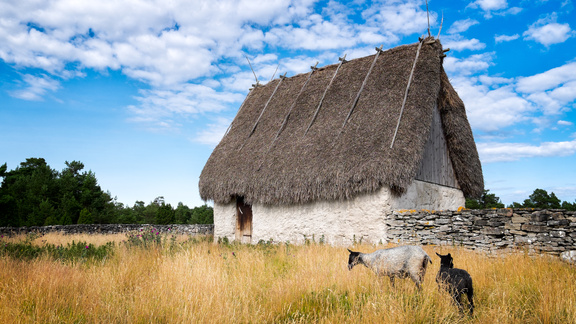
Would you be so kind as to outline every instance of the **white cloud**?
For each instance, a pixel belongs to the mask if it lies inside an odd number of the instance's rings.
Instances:
[[[333,64],[338,62],[336,58],[341,57],[345,54],[346,54],[346,60],[351,60],[357,58],[363,57],[374,54],[375,52],[375,47],[373,46],[367,46],[365,47],[359,47],[351,49],[344,51],[341,55],[337,56],[334,57],[333,61],[328,63],[329,64]]]
[[[243,53],[261,53],[265,45],[274,49],[265,55],[256,55],[254,62],[266,80],[270,78],[279,58],[275,50],[282,51],[287,49],[330,50],[340,54],[345,51],[356,52],[366,45],[389,44],[398,40],[399,36],[426,30],[427,18],[421,2],[416,0],[405,1],[387,0],[373,4],[367,9],[355,3],[345,5],[328,1],[319,11],[315,0],[276,0],[259,3],[251,0],[233,1],[229,0],[209,1],[169,1],[151,2],[146,0],[82,2],[67,0],[41,1],[23,0],[3,4],[0,16],[0,58],[9,64],[24,68],[37,68],[60,78],[82,77],[84,69],[107,70],[119,70],[130,78],[136,79],[159,89],[179,86],[186,83],[196,83],[205,78],[219,78],[223,75],[239,80],[250,79],[229,75],[241,73],[228,68],[223,62],[232,59],[246,71],[247,67],[238,62]],[[300,72],[293,69],[314,63],[297,64],[297,57],[282,63],[288,70]],[[221,82],[225,86],[232,86],[230,90],[235,91],[241,87],[246,92],[245,81],[239,82]],[[350,20],[349,15],[361,16],[366,21],[357,23]],[[431,19],[433,24],[436,16],[433,12]],[[38,96],[47,92],[35,92]]]
[[[480,23],[476,20],[472,19],[467,19],[463,20],[455,21],[452,25],[448,30],[448,33],[451,34],[459,33],[467,31],[471,26],[479,24]]]
[[[288,48],[312,50],[320,50],[333,49],[352,46],[356,44],[358,40],[354,36],[355,34],[353,29],[346,25],[338,25],[328,21],[323,21],[319,15],[313,15],[305,28],[289,26],[287,27],[279,27],[271,29],[265,36],[268,43]]]
[[[561,120],[560,119],[557,123],[558,125],[563,126],[570,126],[574,125],[574,123],[569,121]]]
[[[388,0],[381,3],[375,3],[367,10],[363,14],[367,18],[367,23],[371,26],[382,26],[382,31],[387,34],[406,35],[427,30],[428,22],[426,11],[422,9],[422,2],[413,0],[409,1],[402,1]],[[430,13],[430,22],[432,26],[436,19],[436,13]]]
[[[495,35],[495,43],[507,42],[518,39],[520,36],[517,34],[513,34],[515,35]]]
[[[572,80],[574,81],[567,82],[561,86],[549,92],[550,97],[564,104],[567,104],[576,100],[576,80]]]
[[[210,48],[214,46],[213,42],[193,35],[185,35],[174,32],[167,32],[158,37],[151,35],[144,35],[130,38],[128,42],[118,45],[115,55],[118,62],[123,68],[123,72],[130,77],[135,78],[156,86],[175,85],[214,73],[218,70],[214,65],[216,58]]]
[[[515,15],[518,14],[523,11],[523,8],[517,7],[512,7],[507,10],[509,14]]]
[[[571,62],[559,67],[554,68],[545,72],[534,75],[529,77],[519,78],[518,83],[518,90],[524,92],[528,93],[553,89],[565,83],[576,80],[576,62]]]
[[[491,11],[503,9],[507,8],[508,5],[506,0],[476,0],[476,1],[471,4],[471,5],[479,7],[483,10],[486,11]]]
[[[8,64],[24,68],[38,68],[41,75],[25,77],[21,90],[13,91],[11,95],[30,100],[38,100],[59,86],[57,79],[81,77],[86,69],[101,71],[118,70],[130,78],[144,82],[150,86],[136,97],[137,103],[128,108],[133,115],[131,119],[158,128],[178,128],[183,118],[208,112],[215,115],[226,114],[240,103],[247,91],[255,81],[243,55],[249,55],[259,80],[267,83],[280,63],[276,76],[287,72],[292,75],[309,71],[309,66],[319,61],[321,66],[337,63],[337,57],[347,53],[349,59],[372,54],[375,45],[392,45],[405,35],[425,32],[428,26],[426,12],[420,0],[382,0],[365,7],[360,1],[343,5],[332,1],[319,4],[312,0],[279,0],[262,2],[221,0],[204,2],[200,5],[195,1],[150,2],[143,0],[133,0],[129,3],[105,0],[94,3],[84,3],[68,0],[45,2],[23,0],[4,5],[0,17],[0,58]],[[454,83],[464,95],[475,126],[485,130],[494,130],[527,120],[534,107],[551,114],[563,111],[574,99],[575,79],[556,75],[576,75],[570,65],[538,75],[517,80],[490,76],[473,76],[487,70],[492,64],[494,53],[484,53],[462,58],[447,57],[444,61],[446,70],[455,76]],[[443,43],[454,51],[481,50],[487,46],[476,38],[466,39],[459,35],[480,22],[473,19],[463,19],[453,23]],[[471,5],[488,13],[510,11],[507,1],[480,0]],[[496,42],[512,40],[519,35],[495,37]],[[547,25],[556,17],[552,16],[535,27]],[[317,50],[323,53],[293,53],[302,50]],[[438,17],[432,12],[429,20],[433,26]],[[545,89],[542,80],[551,82],[551,86]]]
[[[484,14],[485,18],[491,18],[492,16],[492,12],[496,11],[500,11],[507,8],[508,4],[506,0],[477,0],[468,5],[468,7],[473,8],[479,8],[484,11]]]
[[[376,28],[364,27],[359,32],[358,37],[361,42],[367,44],[380,44],[389,43],[388,39],[384,36],[379,34],[379,32]]]
[[[526,40],[533,40],[547,47],[553,44],[562,43],[575,34],[571,29],[568,23],[562,24],[556,22],[557,18],[557,14],[553,14],[545,18],[540,19],[530,26],[528,30],[522,34]]]
[[[140,90],[141,96],[135,98],[139,101],[139,105],[133,105],[128,107],[134,116],[131,120],[135,122],[140,122],[149,124],[151,129],[161,129],[174,128],[181,124],[174,121],[174,118],[186,115],[191,115],[206,112],[219,112],[228,108],[229,104],[237,104],[243,99],[244,95],[236,93],[224,92],[219,92],[211,88],[204,85],[190,84],[185,84],[176,88],[164,89]]]
[[[530,116],[536,109],[532,103],[515,93],[512,85],[508,84],[500,85],[494,88],[494,83],[484,84],[477,78],[472,77],[470,78],[455,78],[451,80],[456,90],[466,105],[468,119],[473,129],[489,132],[498,131],[506,127],[525,122],[530,121]]]
[[[466,39],[458,35],[453,35],[451,36],[445,37],[443,41],[444,47],[450,48],[450,49],[455,51],[472,50],[477,50],[484,49],[486,45],[475,38],[471,39]]]
[[[556,68],[528,77],[514,78],[495,77],[484,74],[473,76],[484,71],[492,64],[490,55],[473,55],[464,59],[445,57],[444,65],[447,72],[451,77],[451,82],[465,103],[469,120],[473,129],[488,132],[497,132],[514,125],[520,125],[524,123],[533,123],[537,128],[533,130],[538,132],[557,123],[564,126],[566,122],[558,122],[563,115],[576,107],[576,62],[572,62]]]
[[[488,132],[495,132],[513,125],[530,121],[530,115],[537,109],[532,103],[515,92],[514,79],[499,77],[492,77],[487,75],[471,76],[479,72],[486,71],[492,63],[493,53],[476,54],[462,60],[452,57],[445,57],[444,65],[447,72],[451,77],[451,82],[465,104],[469,121],[473,129]]]
[[[492,63],[493,53],[484,53],[480,54],[472,55],[467,58],[463,59],[456,58],[452,56],[449,56],[444,59],[444,69],[452,75],[466,76],[482,71],[487,70]]]
[[[257,4],[252,1],[224,1],[206,2],[200,5],[194,2],[152,2],[140,0],[125,2],[103,0],[96,3],[57,0],[46,2],[19,1],[3,5],[3,16],[11,19],[0,19],[0,57],[9,64],[42,69],[52,74],[61,75],[65,72],[67,63],[79,63],[81,67],[100,69],[121,69],[129,76],[154,85],[169,85],[188,81],[214,73],[214,62],[237,52],[242,48],[255,49],[261,48],[264,36],[261,30],[252,28],[252,24],[265,24],[281,15],[299,14],[308,10],[287,10],[291,7],[310,6],[310,2],[300,1],[292,4],[287,1],[269,1]]]
[[[523,11],[523,8],[517,7],[511,7],[513,8],[508,8],[508,9],[495,12],[494,11],[494,15],[501,16],[512,15],[516,15]]]
[[[252,61],[256,64],[260,63],[273,61],[273,62],[278,60],[278,56],[275,54],[274,54],[268,53],[270,54],[259,55],[255,57]]]
[[[218,118],[215,122],[206,125],[207,128],[199,132],[196,137],[193,141],[214,147],[220,142],[227,130],[230,125],[231,120],[226,118]]]
[[[388,44],[399,40],[399,36],[425,30],[427,26],[426,12],[421,7],[421,3],[415,0],[399,2],[392,0],[376,2],[362,12],[357,12],[356,3],[350,3],[345,6],[331,0],[322,10],[322,14],[309,14],[293,21],[289,24],[275,26],[265,33],[266,43],[290,49],[323,50],[339,49],[357,46],[361,44]],[[359,14],[364,18],[365,22],[356,22],[349,19],[348,15]],[[435,14],[430,19],[434,20]]]
[[[519,160],[524,158],[541,157],[546,157],[569,156],[576,153],[576,140],[571,141],[553,142],[545,142],[538,145],[532,145],[524,143],[477,143],[477,146],[481,160],[484,163],[511,161]]]
[[[563,0],[561,4],[561,8],[569,7],[568,10],[571,10],[572,8],[572,0]]]
[[[270,61],[261,61],[255,60],[251,62],[260,84],[267,84],[273,77],[277,78],[285,73],[290,77],[296,74],[305,73],[310,70],[310,66],[313,66],[316,62],[320,62],[319,67],[329,64],[333,64],[337,62],[338,55],[327,52],[317,57],[302,56],[302,55],[289,58],[278,59],[278,62]],[[255,83],[254,74],[248,67],[248,70],[240,71],[233,73],[229,73],[227,76],[220,79],[223,86],[230,91],[245,92]],[[249,64],[245,61],[245,65]],[[372,52],[368,54],[374,54]]]
[[[324,62],[325,58],[314,58],[306,56],[298,56],[296,57],[282,60],[280,68],[280,71],[284,71],[281,73],[288,72],[287,76],[290,76],[303,73],[306,73],[310,71],[310,67],[314,65],[317,62]],[[328,64],[333,64],[337,62],[331,62]],[[319,68],[323,65],[319,64]]]
[[[494,77],[486,75],[481,75],[478,77],[480,82],[485,85],[490,86],[506,84],[510,84],[515,80],[508,78],[498,77]]]
[[[233,91],[244,92],[248,91],[252,86],[255,82],[255,80],[252,71],[244,71],[242,72],[233,74],[220,80],[224,87]],[[259,71],[263,70],[261,69],[256,71],[259,76],[259,83],[265,83],[269,81],[268,79],[272,77],[274,70],[273,70],[268,74],[266,79],[264,79]],[[276,78],[278,75],[276,73]]]
[[[573,104],[576,99],[576,81],[566,84],[553,90],[545,92],[538,92],[528,95],[527,98],[539,105],[544,113],[548,115],[559,114],[559,113],[569,111],[571,102]]]
[[[576,99],[576,62],[572,62],[535,75],[518,79],[516,87],[517,91],[521,92],[526,94],[528,99],[539,105],[545,114],[557,114],[569,110],[570,106],[574,106],[574,102]]]
[[[35,76],[27,74],[23,76],[23,79],[25,84],[23,89],[10,92],[9,94],[13,97],[25,100],[37,101],[42,100],[43,96],[49,91],[56,91],[60,86],[59,82],[45,75]]]

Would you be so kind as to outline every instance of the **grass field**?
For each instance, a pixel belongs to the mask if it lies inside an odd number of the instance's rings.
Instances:
[[[0,323],[499,323],[576,323],[576,268],[551,257],[532,257],[520,252],[503,255],[493,255],[451,247],[423,246],[433,260],[426,275],[422,291],[418,293],[410,279],[398,280],[395,288],[391,287],[388,278],[378,278],[367,268],[359,266],[348,272],[347,265],[348,253],[346,248],[317,244],[298,246],[283,243],[251,245],[214,244],[211,238],[163,237],[144,245],[142,237],[121,235],[69,235],[50,234],[40,237],[1,238],[4,248],[23,242],[37,247],[57,246],[57,251],[73,241],[86,245],[87,250],[115,241],[111,248],[94,257],[84,254],[64,259],[41,253],[32,258],[19,258],[5,252],[0,257]],[[452,253],[456,267],[468,270],[474,280],[476,310],[474,317],[461,314],[446,293],[439,291],[435,282],[440,260],[434,252]],[[370,252],[382,246],[358,245],[355,250]]]

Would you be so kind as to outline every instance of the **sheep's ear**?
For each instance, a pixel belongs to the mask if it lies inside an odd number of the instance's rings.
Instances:
[[[349,249],[346,249],[351,253],[355,253]]]
[[[436,255],[440,257],[442,257],[442,255],[441,255],[437,252],[436,251]]]
[[[449,253],[448,252],[447,256],[451,257],[451,254]]]

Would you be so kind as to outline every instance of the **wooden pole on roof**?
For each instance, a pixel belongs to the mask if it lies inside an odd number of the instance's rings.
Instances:
[[[259,82],[257,78],[256,74],[253,68],[252,67],[251,63],[249,59],[246,54],[244,55],[247,60],[250,67],[254,75],[256,82],[257,86],[259,83]]]
[[[365,86],[373,68],[382,50],[383,45],[381,45],[380,48],[376,48],[377,53],[363,82],[359,91],[358,92],[356,97],[353,102],[350,110],[342,126],[339,134],[343,131],[344,127],[349,119],[352,113],[356,106],[362,92]]]
[[[273,92],[266,103],[250,133],[248,137],[250,137],[254,132],[263,114],[274,95],[282,82],[285,79],[287,72],[282,76],[281,75],[280,80],[277,85]]]
[[[415,68],[418,58],[421,47],[424,41],[424,39],[422,39],[419,44],[417,50],[415,59],[413,65],[405,92],[405,94],[402,105],[397,124],[392,141],[390,147],[390,148],[394,148],[393,147],[395,140],[399,127],[403,112],[407,99],[407,97],[412,80]]]
[[[311,70],[306,81],[305,82],[302,87],[292,104],[287,115],[286,116],[283,122],[283,123],[277,133],[272,144],[274,143],[274,142],[279,136],[287,122],[293,109],[295,106],[298,99],[306,87],[313,73],[317,70],[317,66],[320,62],[316,62],[315,66],[311,66]]]
[[[346,54],[343,55],[345,56],[339,58],[340,63],[339,64],[331,80],[325,90],[322,97],[321,97],[320,101],[311,121],[310,122],[304,134],[305,136],[314,122],[318,114],[323,102],[325,97],[335,78],[341,66],[346,62],[345,57],[346,59]]]
[[[232,125],[236,119],[236,118],[241,111],[243,107],[247,101],[251,94],[253,89],[259,86],[260,84],[250,62],[250,61],[246,54],[244,54],[244,55],[248,62],[249,66],[251,69],[254,75],[256,83],[254,84],[252,89],[250,89],[248,94],[241,105],[239,109],[237,114],[227,129],[223,137],[223,138],[227,135],[230,130],[232,126]]]
[[[443,12],[442,10],[442,15],[441,22],[437,37],[436,39],[439,39],[440,37],[441,30],[442,30],[444,16],[443,18]]]
[[[428,29],[428,34],[429,38],[431,36],[430,27],[429,12],[428,5],[428,1],[426,0],[426,9],[427,13]]]
[[[240,113],[245,104],[248,100],[254,89],[255,88],[259,85],[257,84],[255,84],[253,89],[250,89],[248,94],[246,98],[245,98],[238,111],[238,112],[233,120],[227,129],[223,137],[223,138],[227,135],[231,128],[234,122]]]
[[[272,142],[269,146],[265,154],[264,154],[260,164],[257,170],[261,168],[265,158],[284,128],[288,121],[292,111],[295,106],[298,99],[303,92],[307,85],[313,73],[317,70],[317,65],[320,63],[318,62],[314,65],[316,66],[311,66],[311,70],[309,74],[307,79],[301,88],[298,94],[294,100],[285,118],[284,119],[282,124],[275,136]]]
[[[280,63],[278,63],[278,64],[273,74],[273,75],[270,80],[271,81],[274,79],[275,75],[278,70]]]

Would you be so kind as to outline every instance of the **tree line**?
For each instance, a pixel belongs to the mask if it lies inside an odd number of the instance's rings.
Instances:
[[[9,171],[6,163],[0,167],[0,226],[36,226],[82,224],[194,224],[213,224],[213,208],[207,205],[191,208],[180,202],[176,207],[166,203],[163,197],[158,197],[147,205],[142,201],[137,201],[132,208],[116,201],[109,192],[104,192],[99,185],[95,174],[91,171],[84,171],[84,164],[78,161],[65,162],[66,167],[61,171],[53,170],[43,158],[28,158],[13,170]]]
[[[535,189],[531,195],[521,203],[514,202],[506,207],[511,208],[528,208],[551,209],[563,209],[572,211],[576,211],[576,201],[572,203],[565,201],[561,201],[552,191],[549,195],[545,189]],[[466,203],[465,207],[471,209],[505,208],[505,206],[497,196],[493,193],[489,193],[489,190],[484,190],[483,195],[477,199],[466,199]]]
[[[84,171],[84,164],[78,161],[65,162],[66,167],[61,171],[53,170],[43,158],[28,158],[13,170],[9,171],[6,163],[0,166],[0,226],[34,226],[84,224],[209,224],[213,224],[213,208],[207,205],[191,208],[180,202],[176,207],[166,203],[163,197],[158,197],[147,205],[142,201],[137,201],[130,207],[116,201],[109,192],[103,192],[93,171]],[[533,193],[521,203],[515,202],[506,207],[513,208],[532,208],[576,210],[576,202],[572,203],[559,200],[554,193],[541,189],[535,189]],[[486,189],[479,199],[466,199],[465,207],[471,209],[504,208],[505,206],[495,194]]]

